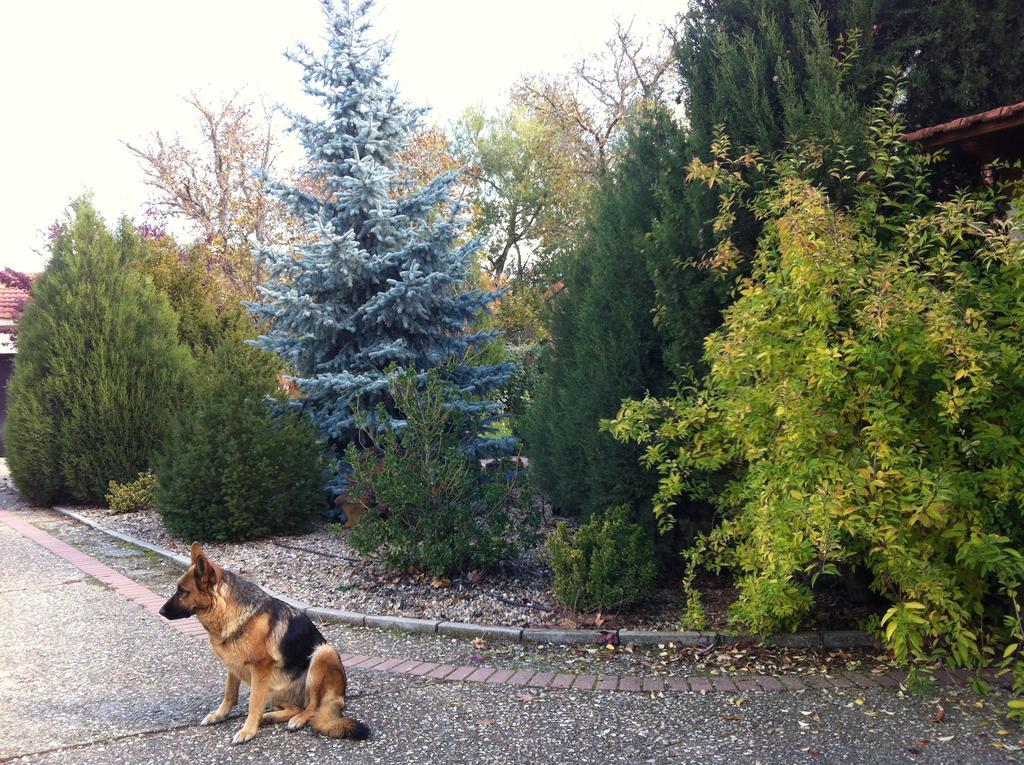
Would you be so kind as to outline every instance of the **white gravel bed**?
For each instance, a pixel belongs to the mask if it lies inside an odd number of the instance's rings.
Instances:
[[[482,574],[477,582],[455,578],[448,587],[433,587],[431,577],[396,573],[378,562],[364,558],[347,543],[348,529],[336,534],[325,522],[304,535],[274,537],[246,543],[203,545],[214,561],[224,567],[276,591],[315,606],[397,616],[528,627],[576,626],[575,619],[557,604],[552,591],[553,574],[537,548]],[[104,509],[76,507],[75,511],[114,530],[130,534],[180,554],[188,555],[189,543],[169,535],[159,515],[152,511],[116,515]],[[674,629],[678,610],[655,609],[664,612],[629,620],[631,627]]]

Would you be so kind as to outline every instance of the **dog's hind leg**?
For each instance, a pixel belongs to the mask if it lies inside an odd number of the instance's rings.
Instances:
[[[201,725],[212,725],[222,722],[227,716],[236,704],[238,699],[240,680],[234,673],[228,670],[223,699],[220,705],[217,709],[210,713],[202,720]]]
[[[299,727],[308,721],[317,732],[330,737],[344,737],[356,739],[366,739],[371,733],[363,723],[343,716],[347,686],[346,674],[339,655],[331,646],[323,645],[315,651],[307,676],[307,688],[311,697],[306,709],[289,723],[289,727]]]
[[[298,714],[303,711],[303,708],[297,705],[287,705],[280,709],[265,713],[263,716],[263,721],[270,724],[276,724],[288,721]]]
[[[327,681],[334,667],[333,657],[338,656],[332,647],[326,644],[316,650],[313,655],[306,676],[307,705],[303,711],[288,721],[289,729],[298,729],[304,726],[313,718],[322,702],[326,688],[329,683]]]

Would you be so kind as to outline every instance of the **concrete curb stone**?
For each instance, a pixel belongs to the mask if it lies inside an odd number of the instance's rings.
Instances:
[[[438,623],[437,630],[439,634],[457,637],[476,638],[491,640],[514,642],[521,642],[523,629],[512,627],[482,625],[470,623],[442,621]]]
[[[522,630],[521,640],[525,642],[569,644],[584,644],[593,645],[601,642],[602,632],[597,630],[571,630],[536,628],[528,628]]]
[[[358,612],[321,608],[322,607],[309,606],[304,609],[308,616],[321,621],[331,623],[341,623],[361,627],[365,625],[366,615]]]
[[[367,614],[364,618],[364,626],[408,632],[436,634],[438,630],[439,621],[414,618]],[[325,609],[325,620],[330,620],[330,609]]]

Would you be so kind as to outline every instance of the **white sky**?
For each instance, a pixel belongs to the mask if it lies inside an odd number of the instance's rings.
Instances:
[[[5,105],[0,120],[4,176],[0,189],[0,267],[39,271],[44,265],[42,232],[62,215],[67,201],[89,190],[102,214],[111,222],[123,213],[138,217],[148,196],[139,165],[120,141],[140,142],[157,129],[167,136],[190,133],[195,118],[180,97],[194,90],[211,100],[243,88],[248,100],[264,97],[270,103],[301,104],[300,68],[282,58],[283,51],[301,40],[317,47],[325,31],[318,0],[48,0],[13,0],[5,5],[0,31],[0,59]],[[686,0],[639,0],[631,4],[599,0],[377,0],[377,34],[394,38],[391,74],[405,96],[415,104],[433,106],[433,118],[441,123],[457,117],[468,106],[504,103],[509,87],[524,73],[561,71],[582,54],[598,49],[613,32],[615,19],[635,20],[635,32],[670,23]]]

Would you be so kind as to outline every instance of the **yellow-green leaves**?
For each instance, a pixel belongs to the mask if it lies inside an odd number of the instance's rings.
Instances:
[[[966,192],[938,201],[928,197],[930,159],[897,140],[901,130],[885,109],[877,109],[867,169],[838,168],[839,175],[860,178],[856,193],[839,204],[807,178],[796,149],[765,164],[763,187],[754,190],[744,161],[730,158],[730,147],[719,139],[713,164],[692,163],[690,176],[723,192],[722,242],[738,209],[744,206],[765,224],[755,260],[720,328],[706,341],[704,361],[710,372],[702,386],[659,401],[625,402],[611,429],[617,438],[639,442],[662,479],[654,502],[660,515],[713,472],[721,523],[687,555],[692,567],[728,567],[736,574],[739,596],[730,613],[737,624],[759,630],[780,630],[798,623],[812,605],[816,578],[853,564],[869,572],[874,590],[893,604],[881,619],[882,636],[900,660],[941,656],[960,666],[980,665],[990,655],[1015,664],[1024,640],[1015,592],[1024,575],[1020,517],[1024,493],[1024,263],[998,216],[1005,203],[992,191]]]

